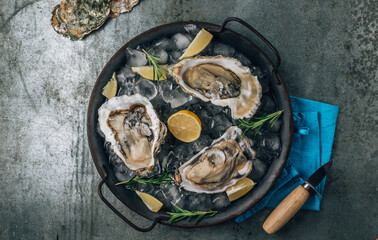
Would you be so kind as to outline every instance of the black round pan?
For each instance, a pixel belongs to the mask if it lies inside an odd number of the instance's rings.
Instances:
[[[292,120],[292,112],[288,93],[281,77],[277,69],[280,63],[279,55],[276,49],[260,34],[253,28],[245,22],[237,18],[229,18],[220,26],[203,22],[197,22],[193,21],[172,23],[156,27],[137,36],[128,42],[116,52],[108,62],[100,74],[94,86],[90,99],[87,118],[87,133],[90,150],[95,165],[102,179],[98,187],[99,194],[102,200],[119,216],[132,227],[139,231],[150,231],[158,222],[162,224],[178,227],[190,228],[210,226],[230,220],[240,215],[252,207],[262,199],[273,186],[279,177],[285,165],[291,146],[293,125]],[[134,48],[141,44],[146,43],[163,36],[170,35],[180,32],[185,32],[184,26],[188,24],[195,24],[199,27],[211,31],[215,38],[233,47],[251,59],[252,63],[260,68],[267,73],[273,95],[275,96],[279,109],[284,110],[283,119],[283,124],[281,128],[281,135],[282,149],[279,157],[273,160],[264,178],[246,195],[232,203],[229,207],[210,218],[203,219],[198,223],[183,221],[169,224],[167,220],[170,217],[162,211],[155,213],[151,212],[136,195],[123,187],[115,186],[117,180],[114,174],[104,147],[104,139],[97,133],[98,109],[105,100],[101,93],[103,88],[111,77],[113,72],[118,71],[123,67],[126,61],[125,49],[129,47]],[[127,219],[110,204],[102,195],[102,187],[104,183],[117,198],[133,211],[142,216],[152,221],[151,226],[144,228],[140,228]],[[276,64],[274,64],[264,52],[252,42],[241,35],[224,27],[229,21],[235,21],[242,24],[257,35],[276,55]]]

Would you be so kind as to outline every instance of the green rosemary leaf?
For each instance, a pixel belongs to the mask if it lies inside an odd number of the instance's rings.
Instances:
[[[149,178],[137,176],[135,176],[132,178],[130,180],[117,183],[114,185],[121,185],[126,184],[130,187],[131,185],[136,183],[147,184],[152,186],[156,185],[172,183],[174,181],[170,175],[170,171],[166,170],[162,173],[162,174],[157,176],[153,176]]]
[[[177,210],[177,212],[166,212],[171,216],[170,219],[169,218],[168,223],[172,223],[185,219],[186,217],[188,222],[189,220],[190,222],[191,218],[196,217],[195,222],[196,223],[202,219],[206,217],[206,218],[214,216],[217,212],[218,211],[207,210],[209,211],[191,211],[185,210],[175,205],[174,206]]]
[[[281,115],[283,111],[284,110],[281,110],[274,113],[268,115],[264,117],[254,117],[256,118],[254,119],[258,121],[253,121],[248,122],[242,119],[239,119],[239,123],[240,123],[238,127],[243,130],[243,136],[242,134],[243,138],[247,131],[256,129],[254,136],[256,136],[257,132],[260,130],[264,123],[268,121],[271,125],[271,127],[273,126],[275,122]]]
[[[147,56],[149,65],[153,67],[153,80],[161,81],[160,80],[161,77],[163,80],[167,80],[166,79],[164,76],[162,71],[168,72],[168,71],[157,63],[157,61],[161,58],[158,56],[156,56],[148,54],[143,48],[142,50],[146,55]],[[158,78],[156,79],[155,80],[155,75]]]

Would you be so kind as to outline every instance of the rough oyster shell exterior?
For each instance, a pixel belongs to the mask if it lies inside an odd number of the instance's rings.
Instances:
[[[119,16],[122,13],[128,12],[132,10],[133,7],[139,3],[139,0],[113,0],[110,5],[111,10],[110,13],[109,17],[110,17],[114,18]]]
[[[55,7],[52,13],[53,15],[51,21],[52,26],[57,33],[74,40],[82,39],[86,35],[102,26],[108,17],[110,12],[110,4],[111,0],[103,0],[99,1],[91,0],[62,0],[60,4]]]

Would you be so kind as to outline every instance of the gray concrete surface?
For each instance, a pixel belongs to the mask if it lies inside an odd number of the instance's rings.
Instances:
[[[377,160],[378,104],[377,37],[378,2],[374,0],[316,1],[216,0],[144,0],[130,13],[107,21],[106,25],[82,41],[73,42],[56,34],[50,26],[51,10],[59,1],[16,0],[12,1],[1,0],[0,11],[0,164],[0,239],[349,239],[378,239],[378,167]],[[100,178],[93,165],[87,144],[85,123],[87,106],[92,87],[102,68],[115,51],[134,36],[158,25],[181,20],[200,20],[219,24],[228,16],[237,16],[252,24],[274,44],[282,55],[281,71],[291,95],[338,105],[340,109],[333,152],[334,166],[328,178],[320,212],[301,211],[281,232],[269,237],[263,232],[261,225],[271,210],[263,210],[241,224],[231,222],[203,229],[178,229],[159,225],[151,233],[139,233],[127,226],[101,202],[96,193],[96,186]],[[147,221],[127,210],[108,191],[106,196],[129,217],[141,225],[148,225]],[[233,25],[235,29],[247,35],[246,30]]]

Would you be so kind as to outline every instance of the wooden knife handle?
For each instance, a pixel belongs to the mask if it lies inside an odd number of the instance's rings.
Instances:
[[[263,228],[268,234],[272,234],[276,232],[282,228],[299,210],[307,200],[310,194],[304,187],[300,185],[287,196],[274,210],[269,216],[263,224]]]

